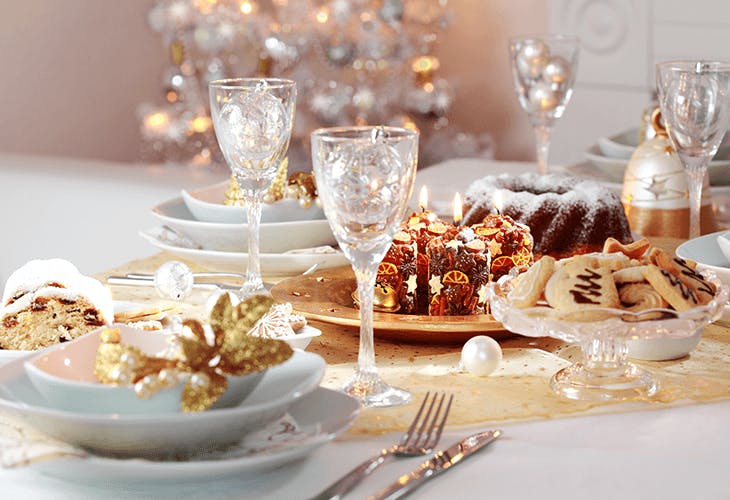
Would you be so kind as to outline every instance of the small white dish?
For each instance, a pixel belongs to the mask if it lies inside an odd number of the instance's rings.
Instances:
[[[170,482],[207,481],[229,477],[240,479],[258,478],[263,473],[304,457],[344,432],[354,421],[360,412],[360,405],[356,400],[340,392],[320,387],[296,401],[289,407],[288,414],[296,424],[303,438],[272,441],[265,447],[248,451],[237,446],[214,455],[201,453],[186,460],[157,460],[109,458],[92,454],[82,457],[65,457],[57,459],[37,461],[31,464],[32,468],[47,475],[85,483],[102,483],[107,487],[109,482]]]
[[[304,350],[306,349],[314,338],[322,335],[322,331],[309,325],[306,325],[295,332],[295,335],[287,337],[280,337],[277,339],[287,342],[292,348]]]
[[[700,342],[704,329],[700,329],[690,336],[679,338],[674,338],[667,336],[655,339],[651,339],[627,340],[628,356],[635,359],[650,361],[667,361],[681,358],[688,355]]]
[[[168,252],[180,258],[198,263],[203,267],[219,271],[240,272],[246,269],[249,254],[240,252],[230,252],[192,248],[187,248],[175,245],[165,239],[163,228],[158,227],[143,231],[138,234],[159,250]],[[318,269],[347,265],[350,263],[341,251],[326,253],[313,252],[309,253],[260,253],[260,263],[263,276],[285,276],[302,273],[316,264]]]
[[[721,251],[717,241],[718,236],[726,233],[726,231],[720,231],[689,240],[678,247],[676,253],[679,257],[696,261],[700,270],[709,270],[715,273],[722,283],[730,285],[730,262]]]
[[[231,252],[247,252],[248,225],[244,223],[203,222],[196,220],[180,198],[178,197],[159,204],[152,209],[152,214],[164,225],[190,240],[193,244],[208,250]],[[335,245],[336,241],[326,219],[317,219],[270,223],[261,223],[260,228],[260,251],[266,253],[278,253],[300,248],[308,248],[329,245]]]
[[[220,183],[190,191],[182,190],[182,198],[185,204],[195,218],[200,221],[235,224],[247,223],[246,207],[224,205],[225,195],[228,185],[228,180]],[[302,208],[297,199],[284,199],[271,203],[265,203],[262,208],[262,223],[268,223],[324,219],[324,214],[322,209],[314,204],[307,208]]]
[[[608,157],[626,159],[630,159],[635,149],[638,145],[638,128],[633,128],[609,137],[602,137],[597,140],[597,144],[600,151],[604,156]]]
[[[102,332],[107,327],[102,327],[75,340],[41,352],[27,359],[24,364],[26,373],[34,386],[55,408],[70,412],[127,415],[173,413],[181,412],[181,397],[184,384],[188,376],[181,377],[175,386],[161,390],[148,399],[138,398],[132,385],[118,386],[100,383],[94,375],[94,366]],[[155,355],[165,350],[168,346],[169,333],[143,331],[122,325],[114,325],[119,331],[122,343],[136,347],[146,354]],[[241,404],[261,380],[266,370],[242,376],[228,376],[228,388],[212,408],[224,408]]]
[[[249,433],[282,416],[295,401],[310,393],[319,385],[325,370],[325,362],[320,356],[297,349],[291,359],[267,371],[258,385],[242,405],[189,414],[175,413],[142,415],[95,414],[63,411],[55,408],[36,390],[25,372],[23,359],[15,360],[0,368],[0,409],[51,437],[97,454],[119,457],[151,457],[160,459],[162,454],[173,456],[177,454],[189,455],[230,445],[237,442]]]

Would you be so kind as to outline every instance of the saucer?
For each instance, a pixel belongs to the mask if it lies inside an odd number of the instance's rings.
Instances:
[[[317,387],[324,373],[325,363],[320,356],[303,351],[295,351],[294,356],[286,362],[267,371],[258,385],[241,405],[230,408],[217,409],[191,414],[128,415],[108,414],[90,414],[57,410],[36,390],[25,373],[23,357],[0,368],[0,408],[48,436],[98,454],[119,457],[160,457],[161,449],[172,455],[189,455],[200,450],[213,449],[235,443],[249,433],[282,416],[294,402]]]
[[[237,478],[253,478],[264,472],[274,469],[306,456],[319,447],[335,438],[349,428],[359,413],[360,405],[356,400],[340,392],[322,388],[318,388],[290,405],[287,421],[296,423],[298,436],[283,440],[279,439],[263,447],[248,451],[239,446],[226,451],[207,455],[196,455],[187,460],[114,459],[90,454],[84,457],[70,457],[34,462],[31,467],[47,475],[80,482],[101,481],[105,483],[109,481],[149,482],[160,481],[203,481],[233,476]]]

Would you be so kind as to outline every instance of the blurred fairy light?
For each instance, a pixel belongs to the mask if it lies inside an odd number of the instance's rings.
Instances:
[[[439,75],[443,63],[434,53],[438,41],[450,24],[451,14],[447,0],[158,0],[147,14],[150,27],[160,34],[170,56],[169,67],[163,71],[161,103],[144,103],[138,110],[146,160],[206,165],[222,161],[209,115],[207,85],[210,80],[240,76],[277,76],[297,80],[299,93],[289,162],[293,170],[309,170],[309,133],[317,127],[358,124],[385,124],[403,126],[421,131],[421,163],[426,164],[457,156],[493,156],[492,138],[487,134],[476,135],[457,130],[447,117],[457,95],[451,82]]]

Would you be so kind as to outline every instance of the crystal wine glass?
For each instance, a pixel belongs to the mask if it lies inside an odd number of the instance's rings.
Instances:
[[[699,61],[670,61],[656,64],[656,79],[662,116],[671,142],[682,162],[688,181],[690,200],[690,225],[689,238],[697,238],[700,234],[700,219],[702,188],[708,165],[711,159],[717,152],[719,146],[727,130],[730,113],[728,98],[730,87],[730,64],[721,62]]]
[[[360,311],[360,339],[358,365],[354,378],[344,388],[345,392],[359,399],[366,406],[386,407],[409,403],[411,397],[410,393],[390,386],[378,375],[375,364],[373,334],[373,295],[378,266],[388,249],[398,225],[405,215],[415,176],[418,152],[418,133],[408,129],[388,127],[343,127],[315,130],[311,136],[313,168],[325,214],[340,246],[351,263],[356,276]]]
[[[539,35],[541,36],[512,38],[509,45],[514,84],[520,104],[527,113],[535,133],[537,153],[538,173],[543,174],[548,173],[548,158],[551,129],[556,119],[561,117],[567,104],[571,98],[578,58],[579,41],[577,37],[561,35]]]
[[[259,256],[259,234],[263,197],[275,178],[279,165],[284,158],[288,148],[294,116],[296,96],[296,83],[291,80],[271,78],[236,78],[209,82],[211,113],[215,131],[222,153],[240,188],[246,206],[248,237],[248,267],[244,284],[239,293],[241,299],[259,293],[266,293],[261,276]]]

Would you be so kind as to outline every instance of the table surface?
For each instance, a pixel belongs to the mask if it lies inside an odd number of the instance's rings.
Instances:
[[[426,485],[415,494],[415,498],[510,498],[519,499],[586,498],[604,499],[687,498],[730,498],[730,488],[724,475],[730,466],[730,433],[727,428],[730,417],[730,401],[704,404],[679,404],[652,410],[631,403],[623,404],[621,413],[600,414],[499,425],[504,433],[502,438],[445,476]],[[308,498],[365,458],[396,441],[399,435],[391,433],[383,435],[347,435],[317,450],[306,459],[254,478],[232,478],[224,480],[178,484],[109,483],[106,478],[90,478],[89,482],[71,482],[41,475],[30,469],[0,470],[3,498],[97,498],[103,495],[112,498],[174,498],[183,493],[190,498]],[[354,360],[356,353],[356,333],[351,329],[316,323],[326,333],[311,345],[310,350],[339,360]],[[416,466],[423,458],[399,459],[378,471],[355,490],[347,498],[365,498]],[[474,431],[447,428],[441,442],[444,447]],[[393,345],[384,341],[376,341],[376,353]],[[433,352],[449,352],[460,348],[437,347],[429,350]],[[409,346],[396,346],[405,353]],[[486,424],[479,429],[495,427]]]

